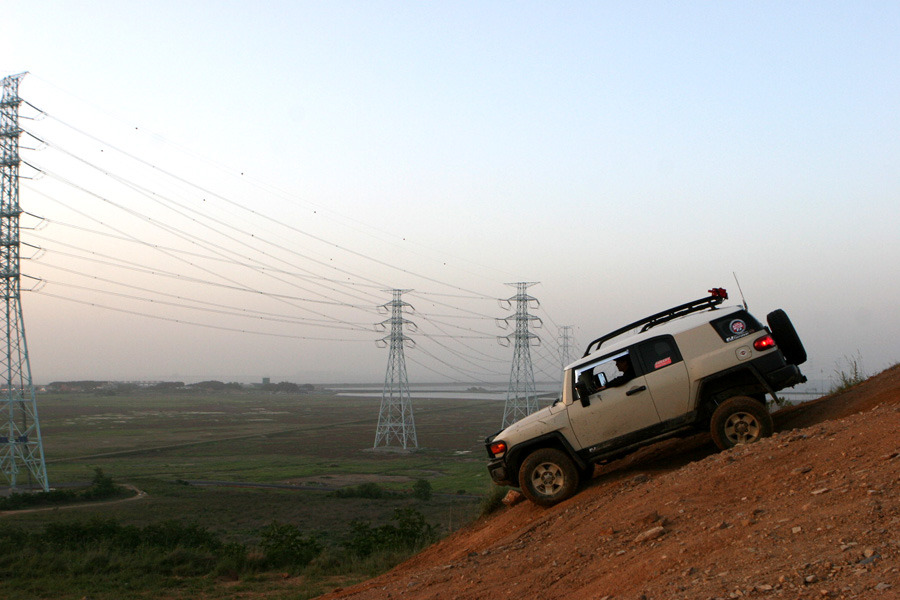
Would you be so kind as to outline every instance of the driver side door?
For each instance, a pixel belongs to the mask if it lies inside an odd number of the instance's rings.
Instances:
[[[582,449],[600,445],[638,430],[658,424],[660,420],[645,378],[629,351],[616,353],[579,367],[574,374],[579,384],[581,399],[576,399],[569,408],[570,425]],[[627,358],[638,369],[634,377],[623,384],[615,386],[606,385],[623,374],[616,365],[616,361]]]

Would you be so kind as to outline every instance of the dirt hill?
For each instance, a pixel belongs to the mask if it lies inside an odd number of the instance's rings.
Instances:
[[[378,578],[320,597],[324,599],[518,599],[619,600],[744,598],[742,597],[900,599],[900,364],[844,392],[779,412],[776,416],[776,435],[757,444],[715,454],[706,434],[662,443],[599,469],[592,483],[575,497],[547,510],[525,502],[503,510],[453,535]]]

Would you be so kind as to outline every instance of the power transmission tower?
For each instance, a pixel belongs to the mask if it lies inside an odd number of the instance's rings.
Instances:
[[[22,212],[19,206],[19,138],[22,132],[18,124],[21,100],[18,95],[18,86],[25,73],[3,78],[0,100],[0,288],[6,305],[0,318],[0,348],[2,399],[2,416],[0,420],[0,467],[11,488],[18,487],[20,470],[24,470],[45,491],[49,491],[44,454],[38,418],[35,394],[28,355],[20,295],[20,264],[19,217]]]
[[[571,336],[572,326],[561,326],[559,329],[560,357],[563,370],[572,362],[571,349]]]
[[[390,353],[386,372],[375,442],[373,448],[381,446],[389,447],[395,442],[405,449],[418,447],[403,346],[413,347],[414,341],[403,333],[404,324],[415,331],[415,324],[404,318],[404,309],[413,310],[412,306],[401,299],[401,295],[411,290],[393,289],[393,301],[379,308],[390,312],[391,317],[377,325],[385,329],[390,324],[390,335],[378,341],[380,347],[390,347]]]
[[[515,319],[515,329],[513,333],[499,338],[501,344],[508,346],[512,338],[514,345],[514,353],[502,424],[504,428],[537,410],[537,402],[530,346],[540,344],[540,338],[529,331],[530,324],[534,323],[536,328],[541,326],[541,320],[528,312],[530,307],[535,309],[540,305],[537,299],[527,294],[527,288],[538,282],[521,282],[506,284],[516,286],[517,292],[515,296],[502,301],[510,306],[514,299],[517,311],[513,314],[499,321],[507,325],[510,319]]]

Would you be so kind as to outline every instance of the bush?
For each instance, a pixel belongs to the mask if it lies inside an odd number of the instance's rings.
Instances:
[[[146,526],[141,533],[140,537],[142,545],[171,549],[180,547],[216,550],[222,546],[222,542],[210,531],[196,524],[186,524],[173,520],[169,520]]]
[[[835,393],[843,391],[863,381],[868,378],[862,366],[861,355],[857,352],[857,354],[849,357],[845,356],[843,359],[844,366],[837,362],[834,372],[835,378],[831,389],[831,393]]]
[[[422,501],[427,501],[431,499],[432,495],[432,486],[427,480],[419,479],[414,484],[412,493],[415,498]]]
[[[110,477],[106,476],[100,468],[94,468],[95,474],[90,487],[80,490],[51,490],[47,492],[25,493],[13,493],[4,498],[0,498],[0,510],[17,510],[30,507],[63,504],[84,501],[93,501],[121,497],[127,494],[123,489],[116,485]]]
[[[92,483],[91,487],[86,490],[81,494],[81,498],[87,500],[95,500],[111,498],[119,494],[119,489],[113,482],[112,478],[104,474],[101,468],[98,467],[94,469],[95,474]]]
[[[322,552],[322,546],[315,539],[304,536],[297,526],[289,524],[282,524],[275,521],[262,531],[260,546],[265,555],[267,564],[274,567],[303,567],[307,565]]]
[[[432,542],[436,539],[436,531],[435,527],[427,523],[423,515],[414,509],[410,508],[396,509],[391,521],[397,524],[388,524],[373,528],[368,521],[357,520],[351,521],[351,534],[349,539],[344,545],[349,551],[361,557],[366,557],[377,551],[404,550],[413,550]]]
[[[483,499],[481,503],[481,508],[480,515],[483,517],[495,512],[503,506],[502,501],[508,492],[510,488],[498,486],[492,486],[490,491]]]
[[[354,498],[377,499],[381,499],[388,495],[377,483],[371,482],[367,482],[354,487],[343,488],[337,490],[332,493],[335,497],[342,498]]]

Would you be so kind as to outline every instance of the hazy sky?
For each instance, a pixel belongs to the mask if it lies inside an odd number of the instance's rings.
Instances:
[[[373,325],[388,318],[374,308],[391,300],[390,288],[409,289],[416,346],[406,351],[410,381],[506,381],[513,350],[497,344],[497,319],[515,310],[496,301],[516,293],[510,282],[540,282],[527,290],[540,301],[543,343],[533,354],[538,380],[558,376],[559,326],[572,325],[576,356],[588,341],[639,317],[704,295],[708,287],[725,286],[738,298],[733,272],[757,317],[782,307],[791,315],[811,357],[805,370],[812,379],[826,379],[851,356],[872,373],[900,361],[900,281],[900,76],[900,4],[893,2],[252,2],[7,0],[0,23],[0,76],[28,71],[19,92],[33,106],[23,105],[22,182],[24,240],[42,250],[23,248],[23,303],[35,382],[63,379],[382,381],[388,356]]]

